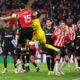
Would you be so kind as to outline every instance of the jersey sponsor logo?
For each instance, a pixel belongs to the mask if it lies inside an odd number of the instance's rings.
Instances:
[[[5,37],[13,37],[13,35],[5,35]]]
[[[46,33],[46,35],[52,35],[52,33]]]
[[[80,38],[80,36],[77,36],[77,38]]]

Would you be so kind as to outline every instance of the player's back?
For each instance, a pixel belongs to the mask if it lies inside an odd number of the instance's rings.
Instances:
[[[26,10],[22,10],[21,12],[17,13],[18,18],[21,26],[21,28],[25,28],[32,25],[32,10],[28,9],[24,9]]]

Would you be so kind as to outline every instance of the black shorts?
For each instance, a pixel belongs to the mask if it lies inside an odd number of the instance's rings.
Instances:
[[[56,56],[55,51],[54,51],[50,49],[46,49],[46,53],[45,51],[46,55],[51,55],[49,56],[55,57]]]
[[[14,49],[16,50],[16,55],[18,59],[20,58],[21,54],[21,49],[19,48]]]
[[[75,49],[75,46],[71,47],[73,46],[71,46],[72,42],[71,43],[67,43],[66,46],[66,50],[67,48],[68,53],[74,53]]]
[[[27,39],[32,40],[33,32],[33,28],[32,27],[28,27],[26,28],[21,28],[20,31],[20,35],[18,43],[22,44],[25,43],[26,38]]]
[[[80,49],[76,50],[74,54],[76,57],[80,57]]]
[[[14,50],[15,52],[14,47],[4,47],[3,50],[3,55],[8,55],[8,52],[11,52],[11,55],[15,55],[15,54]]]
[[[29,49],[29,54],[34,56],[36,54],[36,50],[34,49]]]
[[[66,48],[64,47],[56,47],[59,48],[61,51],[61,55],[59,56],[63,57],[67,55],[66,50]]]

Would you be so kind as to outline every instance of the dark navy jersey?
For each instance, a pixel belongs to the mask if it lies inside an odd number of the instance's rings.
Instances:
[[[0,42],[1,42],[3,31],[4,33],[4,29],[2,28],[0,28]]]
[[[76,43],[75,44],[79,46],[80,46],[80,30],[77,30],[76,33]]]
[[[4,29],[2,28],[0,28],[0,45],[1,47],[3,42],[2,38],[4,31]]]
[[[3,28],[0,28],[0,34],[1,36],[4,30]]]
[[[4,44],[4,48],[5,46],[9,47],[8,46],[10,47],[13,46],[11,42],[13,40],[14,36],[14,32],[13,31],[8,29],[4,29],[2,35],[2,40]]]
[[[49,29],[47,27],[43,30],[45,31],[46,39],[47,43],[52,44],[53,44],[53,40],[51,38],[52,34],[54,30],[53,28]]]

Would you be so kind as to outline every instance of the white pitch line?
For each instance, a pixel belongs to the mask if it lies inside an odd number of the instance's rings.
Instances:
[[[80,80],[80,78],[75,78],[77,79],[71,79],[74,80]]]

